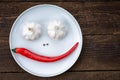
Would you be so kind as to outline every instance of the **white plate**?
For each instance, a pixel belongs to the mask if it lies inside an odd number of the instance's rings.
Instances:
[[[42,77],[49,77],[58,75],[66,71],[71,68],[78,58],[80,54],[82,46],[82,35],[80,27],[77,21],[76,20],[69,12],[62,8],[54,5],[45,4],[43,5],[38,5],[30,8],[23,12],[16,20],[13,25],[11,30],[9,39],[10,49],[12,49],[16,47],[24,47],[34,52],[39,53],[42,55],[49,56],[56,56],[61,54],[65,52],[69,49],[77,42],[79,42],[79,44],[75,51],[72,54],[65,58],[61,60],[54,62],[47,63],[35,61],[31,59],[25,57],[21,55],[14,53],[11,50],[12,55],[19,66],[26,71],[31,74]],[[65,38],[64,38],[60,40],[56,40],[50,39],[47,33],[47,24],[52,20],[61,20],[67,26],[68,32]],[[22,31],[22,26],[27,22],[36,22],[41,23],[42,27],[42,34],[40,38],[34,41],[28,41],[23,38],[21,33]],[[43,43],[49,43],[49,46],[43,46]]]

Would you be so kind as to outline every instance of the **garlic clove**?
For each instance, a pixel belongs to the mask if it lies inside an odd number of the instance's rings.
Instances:
[[[59,39],[60,39],[64,38],[67,32],[65,25],[63,24],[59,21],[52,21],[54,22],[50,22],[48,25],[47,30],[49,31],[47,31],[50,38],[58,40]]]
[[[37,23],[32,22],[30,23],[26,23],[23,28],[23,33],[22,33],[24,38],[27,40],[34,40],[38,38],[39,38],[39,37],[41,34],[41,25]]]

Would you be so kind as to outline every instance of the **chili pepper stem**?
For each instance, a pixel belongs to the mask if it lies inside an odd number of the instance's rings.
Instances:
[[[16,53],[16,48],[15,48],[13,49],[11,50]]]

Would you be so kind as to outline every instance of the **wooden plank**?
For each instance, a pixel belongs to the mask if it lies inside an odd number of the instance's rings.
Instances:
[[[86,2],[87,1],[92,2],[95,1],[93,2],[102,1],[120,1],[118,0],[44,0],[44,2]],[[28,1],[37,2],[43,2],[43,0],[0,0],[2,2],[30,2]]]
[[[88,36],[84,36],[83,51],[82,49],[81,55],[78,60],[76,64],[69,70],[72,71],[79,71],[83,70],[81,71],[90,70],[120,70],[120,53],[119,55],[120,51],[120,36],[118,35],[86,35]],[[1,37],[0,40],[0,45],[1,43],[0,48],[0,72],[23,72],[23,70],[19,67],[18,66],[13,59],[13,57],[12,57],[9,49],[8,38],[9,37]]]
[[[30,2],[28,1],[37,2],[43,2],[43,0],[0,0],[2,2],[15,2],[13,1],[18,2]],[[63,1],[67,2],[72,1],[73,2],[86,1],[84,0],[44,0],[44,2],[61,2]]]
[[[91,22],[88,22],[88,25],[86,22],[86,24],[82,22],[80,22],[78,23],[82,26],[80,26],[83,33],[83,35],[92,35],[99,34],[97,35],[101,34],[105,35],[106,34],[115,35],[120,34],[120,28],[119,30],[120,27],[118,25],[120,24],[118,22],[114,23],[113,22],[115,21],[111,22],[110,21],[106,23],[102,22],[104,23],[100,23],[94,22],[95,23]],[[7,18],[0,18],[0,37],[6,36],[7,38],[9,36],[10,30],[14,21],[16,18],[17,17],[11,17]],[[78,20],[79,22],[79,19]]]
[[[53,2],[49,2],[47,3],[55,4],[59,6],[61,6],[66,9],[73,14],[79,23],[81,27],[84,36],[85,35],[91,34],[89,35],[97,34],[120,34],[120,16],[120,7],[119,9],[120,2],[115,2],[111,3],[111,2],[106,3],[102,2],[88,2],[84,3],[70,2],[64,2],[66,3],[60,2],[55,3]],[[8,4],[2,3],[0,3],[0,32],[0,36],[9,36],[9,32],[12,25],[17,16],[23,11],[28,8],[32,6],[37,4],[41,4],[45,2],[31,3],[33,2],[23,2],[17,3],[13,2],[11,3],[6,3]],[[74,6],[76,7],[72,7],[72,5]],[[4,8],[5,7],[7,8]]]
[[[0,73],[0,76],[1,80],[9,80],[7,79],[12,80],[17,80],[15,79],[20,80],[119,80],[120,78],[120,71],[114,72],[116,71],[109,71],[107,72],[67,72],[58,76],[49,78],[45,78],[33,76],[27,73]]]
[[[16,2],[11,2],[7,3],[1,2],[0,5],[0,13],[1,11],[0,16],[6,17],[4,16],[9,16],[9,17],[13,16],[17,16],[22,12],[28,8],[39,4],[51,4],[60,6],[68,10],[73,14],[79,15],[79,12],[82,16],[85,12],[86,14],[89,13],[93,14],[94,16],[90,15],[94,18],[95,15],[94,14],[94,13],[98,13],[102,14],[109,13],[103,16],[109,16],[109,14],[117,14],[118,17],[120,12],[120,8],[119,6],[120,2],[116,1],[117,2],[83,2],[85,3],[79,2],[18,2],[20,3]]]

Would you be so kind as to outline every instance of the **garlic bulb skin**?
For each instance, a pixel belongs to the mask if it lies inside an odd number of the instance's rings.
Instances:
[[[27,40],[34,40],[40,37],[41,33],[41,25],[37,23],[32,22],[30,23],[26,23],[23,27],[23,33],[22,31],[23,37]]]
[[[49,23],[47,29],[48,34],[50,38],[57,40],[62,39],[64,36],[65,38],[65,36],[67,32],[65,25],[63,24],[59,21],[55,20],[55,21]]]

